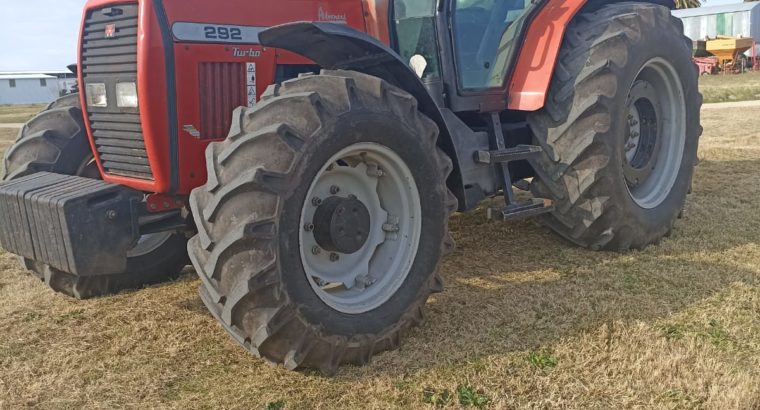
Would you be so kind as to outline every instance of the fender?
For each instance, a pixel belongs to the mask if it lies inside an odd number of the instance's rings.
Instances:
[[[508,86],[508,109],[524,111],[535,111],[543,108],[567,27],[574,17],[585,7],[598,7],[605,4],[619,2],[624,0],[603,1],[593,0],[569,0],[565,1],[549,1],[538,13],[530,25],[517,58],[515,68]],[[642,0],[641,2],[657,4],[675,10],[675,2],[671,0]]]
[[[395,51],[371,36],[343,25],[313,22],[297,22],[273,27],[264,31],[259,34],[259,41],[263,46],[287,50],[304,56],[326,69],[334,69],[353,70],[378,77],[410,93],[418,100],[418,109],[436,123],[439,128],[439,137],[438,144],[452,160],[454,167],[447,184],[459,201],[460,207],[464,206],[465,202],[464,184],[460,167],[459,156],[454,145],[451,132],[440,109],[419,78]]]

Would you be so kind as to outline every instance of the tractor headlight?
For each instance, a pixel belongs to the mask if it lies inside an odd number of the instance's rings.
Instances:
[[[121,108],[138,108],[138,100],[136,84],[137,83],[131,82],[127,83],[116,83],[116,92],[117,106]]]
[[[107,107],[108,105],[106,88],[106,84],[101,83],[86,84],[86,97],[87,105],[91,107]]]

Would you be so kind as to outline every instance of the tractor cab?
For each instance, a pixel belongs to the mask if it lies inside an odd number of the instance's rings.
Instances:
[[[531,13],[541,3],[528,0],[450,0],[442,2],[440,8],[436,8],[438,2],[433,0],[423,1],[395,0],[393,4],[394,46],[403,59],[409,62],[435,95],[444,90],[450,105],[464,110],[475,110],[477,106],[467,103],[466,97],[492,92],[504,96],[505,82],[510,73],[515,54],[519,50],[520,38]]]

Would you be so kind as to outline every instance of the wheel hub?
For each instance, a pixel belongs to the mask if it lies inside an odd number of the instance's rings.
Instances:
[[[358,143],[345,148],[328,160],[314,178],[303,204],[299,242],[302,266],[313,289],[319,298],[329,306],[343,313],[356,314],[377,308],[391,298],[403,284],[415,258],[420,239],[422,214],[421,203],[415,181],[408,167],[401,157],[388,147],[374,143]]]
[[[323,201],[318,207],[314,215],[314,236],[317,243],[321,248],[328,251],[349,254],[355,253],[363,247],[369,238],[370,226],[370,214],[368,208],[355,196],[351,195],[347,197],[332,196]]]
[[[648,179],[655,168],[658,159],[659,149],[662,139],[659,135],[658,118],[659,104],[653,87],[647,81],[637,81],[631,89],[628,105],[628,119],[629,133],[624,145],[624,173],[628,187],[636,187]]]

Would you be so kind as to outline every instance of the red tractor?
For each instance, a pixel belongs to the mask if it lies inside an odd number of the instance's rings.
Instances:
[[[89,0],[83,14],[78,69],[79,93],[55,102],[29,122],[5,156],[6,180],[0,187],[0,242],[52,289],[79,298],[99,296],[172,278],[191,261],[201,279],[201,299],[231,336],[256,355],[289,368],[318,368],[330,373],[343,363],[366,363],[376,353],[397,347],[406,330],[420,322],[428,295],[443,290],[438,271],[441,258],[455,247],[446,229],[451,213],[472,211],[485,199],[502,194],[506,204],[495,213],[506,220],[535,216],[570,242],[597,250],[640,249],[670,233],[690,190],[701,127],[697,72],[680,21],[670,16],[673,1],[515,0],[243,0]],[[514,189],[529,191],[533,199],[521,200]]]

